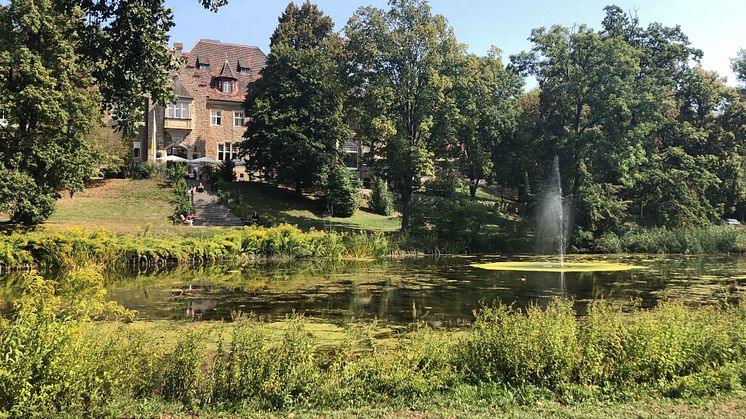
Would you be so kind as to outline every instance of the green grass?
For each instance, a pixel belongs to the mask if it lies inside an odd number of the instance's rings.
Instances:
[[[264,183],[250,182],[238,182],[224,185],[224,190],[230,198],[232,210],[245,220],[249,219],[255,210],[258,214],[263,225],[273,225],[281,223],[287,223],[295,225],[305,230],[312,228],[322,230],[331,226],[336,230],[364,230],[393,231],[399,229],[401,225],[400,218],[396,215],[388,217],[376,214],[364,208],[357,211],[351,218],[324,217],[325,208],[322,200],[314,197],[305,195],[299,199],[293,191]]]
[[[57,201],[57,208],[45,224],[57,227],[68,227],[105,228],[120,232],[134,232],[147,226],[151,228],[172,228],[173,206],[171,202],[171,189],[158,180],[109,179],[101,181],[72,197],[67,196]]]

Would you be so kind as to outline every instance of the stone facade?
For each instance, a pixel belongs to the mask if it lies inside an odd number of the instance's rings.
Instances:
[[[202,39],[190,51],[182,54],[182,44],[174,44],[174,54],[185,57],[186,65],[173,74],[173,87],[177,102],[164,107],[147,103],[145,126],[134,140],[135,158],[141,161],[154,161],[158,156],[175,155],[189,159],[204,157],[215,160],[222,160],[237,157],[237,145],[241,142],[245,129],[243,102],[246,95],[253,86],[266,62],[266,56],[257,47],[225,43]]]

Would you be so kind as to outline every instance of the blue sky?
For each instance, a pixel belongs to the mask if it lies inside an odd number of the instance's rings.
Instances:
[[[557,24],[568,26],[583,23],[598,29],[604,15],[603,8],[613,1],[579,0],[525,0],[521,1],[491,0],[430,0],[434,13],[446,15],[460,42],[468,45],[471,52],[485,54],[492,44],[503,50],[504,58],[531,47],[527,39],[532,28]],[[656,21],[671,26],[680,24],[694,46],[704,51],[703,68],[717,71],[728,78],[728,84],[734,85],[736,81],[729,67],[730,60],[740,48],[746,48],[746,0],[618,0],[613,2],[627,11],[636,11],[643,25]],[[277,24],[277,19],[287,5],[288,0],[230,0],[230,4],[214,14],[201,8],[196,0],[166,0],[166,4],[174,10],[176,26],[171,33],[173,42],[184,42],[186,51],[200,38],[216,39],[226,42],[256,45],[268,54],[269,39]],[[348,19],[358,7],[369,5],[386,8],[387,0],[316,0],[316,4],[335,21],[336,29],[342,29]]]

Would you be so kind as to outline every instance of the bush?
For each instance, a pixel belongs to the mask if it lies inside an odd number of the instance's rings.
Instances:
[[[330,214],[335,217],[350,217],[357,211],[359,204],[359,200],[358,195],[360,186],[358,181],[343,164],[335,164],[330,170],[327,178],[326,187],[326,205]]]
[[[435,174],[434,178],[428,179],[425,183],[425,188],[428,193],[437,196],[449,198],[454,196],[461,183],[458,171],[451,163],[446,163],[436,166]]]
[[[476,319],[470,336],[466,338],[460,349],[459,355],[461,366],[467,380],[473,383],[481,382],[504,383],[516,385],[531,384],[555,389],[571,381],[580,361],[576,319],[571,301],[555,300],[544,310],[534,304],[524,312],[509,306],[487,307],[476,313]]]
[[[393,197],[388,188],[386,181],[380,177],[376,177],[373,182],[371,199],[370,204],[370,209],[377,214],[388,216],[393,212]]]
[[[235,165],[231,159],[227,159],[218,165],[216,172],[217,178],[224,182],[229,183],[235,181],[235,175],[234,168],[235,170]]]

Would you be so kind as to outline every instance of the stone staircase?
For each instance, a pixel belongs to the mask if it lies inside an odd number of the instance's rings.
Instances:
[[[193,226],[221,226],[226,227],[243,226],[244,222],[219,202],[217,194],[213,191],[207,189],[203,192],[197,192],[194,196],[194,203],[195,213]]]

